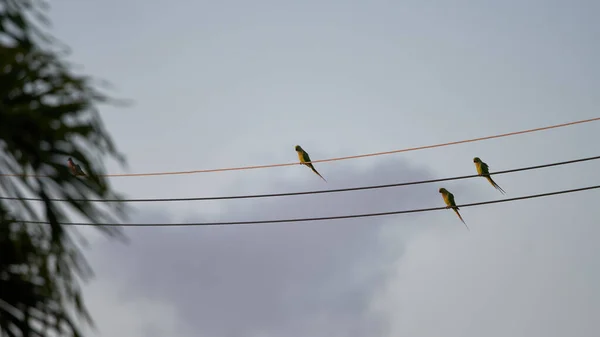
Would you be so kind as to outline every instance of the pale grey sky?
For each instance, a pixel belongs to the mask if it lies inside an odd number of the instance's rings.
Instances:
[[[87,72],[112,82],[118,95],[136,101],[129,109],[104,108],[101,115],[116,141],[128,158],[131,172],[187,170],[295,161],[294,145],[300,144],[316,159],[380,151],[452,141],[599,116],[600,60],[600,4],[596,1],[332,1],[154,1],[66,1],[52,5],[53,32],[75,50],[71,60],[84,65]],[[191,336],[461,336],[595,336],[600,324],[600,270],[597,221],[600,212],[594,203],[599,192],[593,192],[465,209],[461,212],[473,231],[467,232],[451,211],[361,220],[240,227],[139,229],[128,231],[133,243],[123,247],[100,238],[89,253],[98,277],[86,290],[88,301],[103,337]],[[316,165],[329,182],[328,188],[392,182],[475,173],[471,158],[479,155],[494,171],[597,155],[599,124],[592,124],[451,147]],[[138,205],[131,221],[168,222],[313,216],[440,206],[439,183],[406,188],[313,197]],[[288,191],[322,188],[325,184],[305,167],[295,166],[274,169],[174,176],[113,178],[114,187],[132,197],[176,197]],[[496,180],[512,197],[600,183],[600,163],[591,163],[499,176]],[[463,203],[502,197],[484,179],[443,183]]]

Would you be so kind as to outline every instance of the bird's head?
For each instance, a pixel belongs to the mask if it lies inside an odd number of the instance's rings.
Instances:
[[[69,163],[72,163],[73,161],[71,157],[69,157],[68,160]]]
[[[295,151],[302,151],[302,148],[298,145],[295,146]]]
[[[479,157],[474,157],[473,160],[474,163],[478,163],[482,161],[481,160]]]
[[[448,191],[444,188],[440,188],[439,191],[439,193],[445,193]]]

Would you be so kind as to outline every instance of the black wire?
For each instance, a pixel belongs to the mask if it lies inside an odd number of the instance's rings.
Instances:
[[[83,223],[65,222],[60,225],[77,226],[112,226],[135,227],[163,227],[186,226],[213,226],[236,225],[251,225],[256,224],[279,223],[317,221],[332,220],[354,218],[371,217],[413,213],[427,212],[447,209],[445,207],[429,208],[406,210],[386,212],[336,216],[308,218],[297,218],[287,219],[265,220],[226,222],[183,223],[167,224],[155,224],[143,223],[135,224],[131,223],[125,224],[105,224]],[[600,188],[600,185],[592,186],[568,190],[559,191],[540,194],[481,202],[459,205],[457,207],[467,207],[506,202],[543,197],[562,194],[565,194]],[[15,221],[19,223],[44,224],[50,223],[45,221]]]
[[[325,190],[297,192],[245,195],[206,197],[170,198],[153,198],[131,199],[67,199],[51,198],[50,201],[67,202],[71,201],[80,202],[84,201],[95,202],[169,202],[192,201],[222,200],[275,197],[292,196],[314,194],[332,193],[385,188],[423,184],[480,177],[478,174],[461,176],[437,179],[399,183],[346,188]],[[590,157],[560,162],[519,168],[490,173],[490,176],[516,172],[570,164],[600,159],[600,155],[594,157]],[[25,198],[0,196],[0,200],[42,201],[42,198]]]

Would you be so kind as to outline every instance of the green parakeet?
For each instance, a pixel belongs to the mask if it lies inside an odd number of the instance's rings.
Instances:
[[[456,205],[454,197],[454,195],[444,188],[440,188],[438,192],[442,194],[445,204],[448,206],[445,208],[452,208],[459,218],[467,228],[469,231],[470,229],[469,228],[458,211],[459,209]]]
[[[300,162],[308,167],[322,179],[326,182],[328,182],[321,175],[314,167],[311,162],[311,160],[308,153],[302,149],[299,145],[295,145],[295,151],[297,152]]]
[[[476,167],[477,171],[479,175],[484,177],[489,181],[491,185],[501,192],[503,194],[507,193],[493,180],[489,174],[489,166],[478,157],[474,157],[473,161]]]

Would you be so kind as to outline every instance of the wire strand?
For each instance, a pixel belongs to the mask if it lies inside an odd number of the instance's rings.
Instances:
[[[198,197],[176,198],[149,198],[127,199],[78,199],[50,198],[51,201],[64,202],[74,201],[77,202],[106,202],[110,203],[121,202],[171,202],[194,201],[224,200],[278,197],[319,194],[345,192],[352,191],[376,189],[414,185],[473,178],[482,176],[475,174],[473,175],[460,176],[445,178],[407,182],[379,185],[375,185],[335,189],[280,193],[239,195],[229,196]],[[490,176],[544,168],[582,162],[600,159],[600,155],[572,160],[512,169],[490,173]],[[42,198],[8,197],[4,196],[0,196],[0,200],[42,201]]]
[[[448,146],[511,136],[558,128],[563,127],[591,122],[599,121],[600,117],[594,118],[536,128],[494,135],[463,140],[424,146],[400,149],[396,150],[341,157],[326,159],[314,160],[310,163],[317,163],[337,161],[383,155],[421,150]],[[270,168],[296,165],[300,165],[299,161],[292,163],[270,164],[265,165],[247,166],[224,168],[183,171],[160,172],[140,173],[131,173],[111,174],[99,175],[105,177],[128,177],[175,175],[203,173],[231,171]],[[21,177],[25,176],[34,177],[48,177],[45,175],[37,175],[33,174],[29,175],[15,174],[0,174],[0,177]]]
[[[169,224],[135,223],[118,224],[114,223],[106,223],[102,224],[71,222],[64,222],[59,224],[67,226],[95,226],[116,227],[120,226],[125,227],[169,227],[212,226],[245,225],[284,223],[334,220],[354,218],[375,217],[402,214],[428,212],[441,210],[445,210],[447,207],[434,207],[428,208],[405,210],[385,212],[348,215],[320,217],[265,220],[243,221],[221,222],[180,223]],[[510,202],[514,201],[544,197],[578,192],[600,188],[600,185],[581,188],[551,192],[539,194],[480,202],[458,205],[459,208],[470,207],[490,204]],[[14,221],[18,223],[43,224],[48,224],[48,221],[20,221]]]

